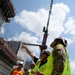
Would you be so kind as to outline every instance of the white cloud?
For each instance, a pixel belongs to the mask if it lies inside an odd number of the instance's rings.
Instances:
[[[66,5],[62,3],[61,3],[54,5],[52,16],[51,19],[50,23],[51,22],[49,29],[50,29],[50,33],[53,34],[50,36],[56,37],[60,36],[64,31],[65,30],[64,26],[64,22],[66,18],[66,16],[70,11],[69,7]]]
[[[20,15],[15,16],[15,22],[22,26],[24,28],[25,28],[30,31],[36,34],[38,36],[33,36],[33,34],[29,33],[24,33],[24,32],[19,35],[20,36],[14,37],[13,38],[13,39],[20,40],[24,41],[28,43],[37,43],[38,41],[42,41],[43,36],[42,33],[43,35],[42,30],[43,26],[46,26],[48,17],[48,11],[50,11],[43,8],[41,8],[36,11],[37,12],[24,10],[23,11],[18,14]],[[69,8],[66,4],[60,3],[58,4],[53,5],[52,12],[50,19],[50,22],[48,30],[49,28],[49,32],[48,32],[49,34],[47,44],[49,48],[49,46],[50,44],[55,37],[58,37],[63,34],[63,35],[66,34],[67,36],[67,33],[71,35],[71,38],[67,37],[66,36],[67,40],[68,38],[69,44],[73,43],[72,39],[75,39],[73,38],[75,34],[74,33],[74,28],[72,28],[75,26],[74,23],[74,19],[72,18],[68,18],[67,15],[68,14],[70,13],[70,9]],[[33,54],[37,53],[35,49],[31,49],[35,51],[32,52],[36,52]],[[73,27],[71,27],[72,25]]]
[[[48,11],[50,11],[43,8],[41,8],[39,9],[35,12],[34,11],[30,11],[24,10],[21,12],[16,16],[15,17],[15,22],[22,26],[22,27],[28,29],[26,30],[30,30],[29,31],[28,33],[24,32],[22,32],[19,36],[17,35],[11,38],[14,40],[21,41],[23,41],[29,43],[37,43],[42,41],[43,37],[42,33],[43,34],[42,30],[43,26],[46,26],[48,17]],[[66,4],[61,3],[53,5],[52,12],[50,19],[49,30],[49,35],[47,39],[49,40],[47,42],[48,48],[50,44],[55,37],[59,37],[60,35],[65,34],[67,35],[67,33],[71,35],[70,39],[69,37],[66,37],[69,43],[70,44],[74,42],[74,40],[72,42],[72,39],[74,39],[75,31],[74,30],[75,25],[74,24],[74,20],[73,18],[69,18],[67,17],[67,13],[68,14],[70,13],[70,9],[69,8]],[[34,35],[30,33],[30,31],[32,32],[36,34],[38,36],[32,36]],[[68,20],[66,19],[68,18]],[[10,37],[9,39],[11,39]]]
[[[44,25],[45,27],[47,22],[48,16],[48,10],[47,10],[43,8],[40,9],[36,11],[38,12],[30,11],[23,10],[21,13],[20,11],[20,14],[15,17],[15,22],[20,24],[22,27],[26,28],[30,31],[34,32],[35,34],[41,38],[42,36],[41,37],[42,33],[42,29]],[[70,11],[69,7],[66,5],[62,3],[58,3],[60,4],[56,4],[53,6],[51,18],[49,27],[49,31],[50,37],[48,38],[52,37],[55,38],[53,37],[58,37],[59,36],[63,33],[65,29],[64,26],[64,22],[66,18],[66,16]]]
[[[53,19],[54,21],[58,20],[61,24],[62,21],[63,23],[66,17],[67,13],[71,12],[70,11],[69,7],[65,4],[61,3],[57,4],[56,3],[53,7]]]
[[[46,16],[47,12],[43,7],[43,9],[39,9],[37,12],[33,12],[24,10],[21,12],[20,13],[20,14],[15,17],[15,21],[21,25],[23,26],[21,27],[24,27],[31,31],[36,33],[37,34],[43,34],[41,33],[40,33],[42,28],[43,28],[44,25],[46,25],[47,14]],[[45,18],[44,19],[44,17],[45,17]]]
[[[0,33],[3,34],[4,34],[5,31],[3,27],[0,29]]]
[[[65,30],[66,35],[68,33],[75,36],[75,20],[73,18],[69,18],[67,22],[65,24],[66,32]]]
[[[37,45],[38,38],[34,36],[31,35],[31,34],[24,32],[22,32],[19,36],[17,35],[13,37],[8,39],[9,40],[21,41],[27,43],[36,43]]]
[[[8,40],[15,40],[15,41],[21,41],[26,43],[31,43],[31,44],[39,44],[37,42],[38,41],[38,38],[34,36],[32,36],[31,34],[25,32],[22,32],[19,36],[16,35],[15,37],[10,38]],[[29,46],[27,45],[27,46],[34,55],[38,56],[40,52],[39,47],[36,47],[36,46]],[[19,53],[19,56],[23,57],[24,56],[24,53],[22,53],[23,55],[20,55],[20,53]],[[21,52],[21,51],[20,51]]]
[[[72,61],[70,62],[71,66],[72,73],[74,73],[73,75],[75,74],[75,65],[75,61]]]

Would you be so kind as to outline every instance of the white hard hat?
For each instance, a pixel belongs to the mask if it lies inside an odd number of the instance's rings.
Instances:
[[[54,40],[61,40],[62,41],[64,46],[66,47],[67,45],[67,40],[66,39],[62,37],[59,37]]]
[[[19,64],[23,65],[25,63],[23,61],[19,61]]]
[[[49,50],[45,49],[46,50],[43,50],[41,54],[45,53],[49,56],[51,52]]]

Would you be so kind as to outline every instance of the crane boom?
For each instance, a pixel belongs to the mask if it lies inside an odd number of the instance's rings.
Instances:
[[[49,12],[47,24],[47,27],[44,27],[43,30],[44,33],[43,38],[42,45],[46,45],[48,33],[48,29],[50,18],[52,9],[53,1],[54,0],[51,0],[51,2]]]
[[[48,30],[49,23],[51,14],[53,2],[53,0],[51,0],[51,2],[49,12],[47,24],[47,27],[43,27],[43,31],[44,33],[43,38],[42,45],[34,44],[23,43],[23,44],[28,45],[36,46],[40,46],[41,47],[41,51],[45,49],[46,47],[47,49],[46,42],[47,42]]]

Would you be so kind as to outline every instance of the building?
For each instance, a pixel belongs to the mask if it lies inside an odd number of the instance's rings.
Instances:
[[[17,55],[19,49],[20,43],[21,42],[15,41],[6,41],[7,43],[11,48],[16,55]]]
[[[5,42],[3,38],[0,38],[0,75],[7,75],[8,74],[9,75],[10,72],[13,67],[13,65],[15,65],[17,61],[17,55],[13,52],[12,48],[8,45],[6,41]]]
[[[13,18],[15,16],[15,12],[13,4],[11,1],[12,0],[0,0],[0,30],[2,26],[5,22],[10,22],[10,18]]]
[[[6,41],[5,42],[3,38],[0,38],[0,75],[9,75],[10,72],[13,67],[13,65],[15,65],[17,60],[17,56],[12,49],[8,44]],[[0,31],[1,29],[1,28],[5,22],[8,22],[9,23],[11,18],[14,18],[15,14],[15,12],[13,4],[11,0],[0,0]]]
[[[2,38],[0,36],[0,75],[7,75],[8,72],[8,75],[9,75],[9,74],[11,71],[13,67],[13,66],[17,64],[17,61],[23,61],[24,63],[24,67],[28,69],[30,68],[30,64],[32,61],[33,60],[29,60],[25,58],[27,54],[26,54],[25,50],[20,50],[21,48],[20,49],[21,42],[15,41],[6,41]]]

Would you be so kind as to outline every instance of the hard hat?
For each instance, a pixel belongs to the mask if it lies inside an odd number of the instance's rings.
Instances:
[[[67,45],[67,40],[62,37],[57,37],[59,38],[55,38],[55,40],[61,40],[64,46],[66,47]]]
[[[23,65],[25,63],[23,61],[19,61],[19,64]]]
[[[46,50],[43,50],[41,54],[42,54],[46,53],[49,57],[50,54],[50,51],[45,49]]]

